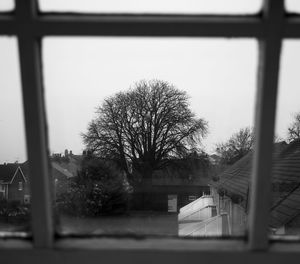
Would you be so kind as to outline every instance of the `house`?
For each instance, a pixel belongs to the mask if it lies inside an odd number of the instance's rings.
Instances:
[[[63,157],[61,154],[53,154],[50,159],[53,169],[59,171],[67,177],[69,178],[72,177],[77,176],[77,175],[81,169],[81,164],[83,159],[83,155],[74,155],[71,150],[70,152],[66,149]]]
[[[30,203],[30,199],[29,180],[27,176],[26,177],[27,171],[27,163],[22,164],[14,163],[7,163],[0,166],[0,199],[11,201],[17,201],[21,203]]]
[[[209,168],[207,165],[203,164],[201,159],[196,159],[188,161],[181,159],[172,159],[165,168],[153,172],[150,179],[143,178],[140,182],[134,184],[134,191],[132,195],[132,209],[139,210],[152,210],[173,213],[177,213],[180,207],[182,207],[197,199],[203,195],[209,194],[210,190],[208,183],[210,178],[209,175]]]
[[[237,236],[244,235],[247,227],[249,206],[250,184],[253,153],[249,153],[218,176],[218,178],[210,182],[212,204],[217,209],[215,214],[208,214],[208,217],[200,219],[194,219],[194,226],[189,225],[189,228],[183,226],[180,230],[179,234],[183,236],[210,235],[232,235]],[[271,189],[272,187],[272,204],[270,208],[270,221],[269,226],[271,234],[279,235],[286,234],[300,234],[300,139],[289,144],[283,142],[274,144],[272,175]],[[195,215],[204,210],[202,206],[195,210],[189,209],[189,215]],[[179,216],[179,220],[186,215],[186,208],[181,208]],[[200,204],[200,198],[196,203]]]
[[[58,195],[62,193],[66,192],[69,184],[68,179],[75,177],[76,177],[81,169],[81,163],[83,158],[84,157],[80,155],[76,155],[72,154],[72,151],[65,150],[65,155],[61,157],[61,154],[53,154],[50,159],[51,161],[51,174],[53,182],[53,188],[55,195]]]
[[[0,166],[0,200],[3,199],[9,201],[16,201],[27,204],[30,203],[30,184],[28,167],[28,163],[27,161],[21,164],[17,163],[7,163]],[[59,159],[51,159],[51,176],[53,184],[52,187],[55,194],[59,194],[66,191],[68,187],[68,179],[72,177],[77,176],[77,174],[80,169],[81,160],[82,156],[73,155],[71,151],[67,159],[65,159],[66,156]]]

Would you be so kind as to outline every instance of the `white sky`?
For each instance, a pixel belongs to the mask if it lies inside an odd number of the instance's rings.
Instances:
[[[65,148],[72,149],[74,153],[81,153],[83,148],[80,133],[85,132],[89,121],[93,118],[95,109],[107,95],[111,95],[118,91],[128,89],[133,83],[142,79],[158,78],[171,82],[178,88],[186,91],[191,97],[191,107],[198,117],[204,117],[209,123],[209,136],[203,141],[206,151],[212,152],[216,143],[225,140],[239,128],[253,124],[256,87],[257,51],[257,44],[255,40],[230,39],[162,38],[46,38],[43,42],[43,57],[47,111],[49,127],[50,147],[52,152],[63,152]],[[1,36],[0,41],[0,163],[26,160],[24,129],[21,102],[21,89],[16,39]],[[300,41],[286,41],[283,48],[280,79],[280,90],[277,115],[276,132],[280,137],[285,138],[288,125],[292,122],[292,114],[300,110],[299,70],[300,66]]]
[[[1,0],[0,3],[0,11],[9,11],[13,9],[14,7],[14,1],[12,0]]]
[[[40,0],[40,7],[42,11],[66,11],[95,12],[116,12],[120,13],[135,12],[152,13],[150,12],[167,13],[244,13],[253,13],[258,12],[261,7],[261,0],[206,0],[128,0],[63,0]]]
[[[205,142],[207,150],[211,150],[213,144],[225,139],[238,128],[252,124],[256,76],[257,54],[256,42],[252,40],[193,39],[131,38],[64,38],[47,38],[43,43],[43,51],[45,78],[47,109],[50,126],[50,143],[53,152],[62,151],[62,146],[78,153],[81,143],[80,132],[85,132],[88,123],[93,117],[96,106],[100,104],[102,99],[119,91],[128,89],[133,83],[142,79],[161,79],[172,83],[178,88],[186,91],[191,97],[191,108],[199,116],[209,121],[210,133]]]

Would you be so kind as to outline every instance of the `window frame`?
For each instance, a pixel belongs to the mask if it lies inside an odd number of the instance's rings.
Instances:
[[[23,191],[23,182],[21,181],[22,182],[18,182],[18,191]]]
[[[0,35],[14,35],[18,38],[27,146],[31,179],[32,239],[26,240],[15,238],[0,240],[1,263],[27,260],[37,264],[41,256],[46,263],[79,263],[85,261],[92,263],[101,260],[107,262],[128,261],[148,263],[155,261],[175,263],[200,260],[212,263],[217,263],[224,260],[239,263],[242,257],[246,264],[264,260],[279,263],[285,261],[298,262],[300,254],[300,244],[296,241],[270,241],[268,231],[270,191],[271,165],[280,57],[282,40],[288,38],[300,38],[300,16],[289,15],[284,11],[284,0],[265,0],[261,13],[254,15],[233,16],[211,15],[177,15],[95,14],[39,13],[37,0],[16,0],[16,7],[14,11],[0,14]],[[47,36],[102,36],[163,37],[221,37],[254,38],[259,41],[259,57],[255,123],[256,143],[254,152],[248,237],[244,240],[230,239],[205,239],[193,240],[161,238],[161,239],[148,238],[141,241],[128,238],[88,238],[84,239],[60,238],[55,237],[52,217],[49,175],[47,127],[41,67],[41,38]]]

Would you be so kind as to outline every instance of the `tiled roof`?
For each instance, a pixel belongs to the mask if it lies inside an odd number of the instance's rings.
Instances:
[[[288,195],[284,197],[272,207],[271,211],[270,224],[273,227],[279,227],[284,225],[291,221],[297,216],[299,215],[300,211],[300,187],[299,182],[298,184]]]
[[[249,184],[249,180],[251,173],[252,157],[252,153],[249,153],[226,170],[219,176],[219,181],[215,182],[211,182],[211,185],[219,189],[225,190],[228,196],[235,195],[240,195],[243,199],[247,199],[248,188]]]
[[[69,171],[65,168],[61,166],[61,164],[55,162],[51,162],[52,166],[52,176],[56,178],[64,177],[69,178],[73,177],[74,175]]]
[[[279,198],[275,201],[271,209],[271,219],[270,225],[273,227],[278,227],[284,225],[294,219],[300,212],[300,139],[288,145],[280,154],[277,161],[273,164],[273,182],[285,183],[286,187]]]
[[[78,173],[81,169],[81,165],[83,158],[82,156],[78,155],[73,155],[68,157],[68,161],[62,161],[64,160],[58,161],[52,161],[51,163],[53,168],[60,171],[62,173],[69,178],[69,177],[73,177],[78,175]]]
[[[253,154],[254,153],[250,152],[219,175],[219,181],[211,181],[211,185],[219,189],[225,190],[227,194],[232,195],[240,195],[242,199],[247,199],[248,190],[249,186],[249,182],[252,170],[252,162]],[[274,144],[274,153],[273,157],[276,164],[279,157],[278,156],[287,145],[285,142],[283,142]]]
[[[273,191],[273,205],[271,211],[271,226],[276,227],[280,226],[292,220],[297,215],[300,213],[300,140],[292,142],[288,145],[285,143],[278,143],[274,145],[272,181],[273,185],[284,186],[284,188],[280,188],[277,192]],[[249,153],[244,157],[229,168],[219,176],[220,181],[211,182],[211,185],[217,189],[225,191],[228,196],[239,196],[243,200],[247,200],[248,197],[249,183],[251,172],[253,154]]]

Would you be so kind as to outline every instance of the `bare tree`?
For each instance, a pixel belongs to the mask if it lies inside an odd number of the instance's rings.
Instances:
[[[180,157],[186,154],[199,149],[201,140],[207,133],[207,123],[204,119],[196,118],[194,113],[189,108],[188,97],[186,93],[177,89],[172,85],[166,82],[158,80],[142,81],[135,84],[133,88],[126,92],[121,92],[104,100],[104,101],[97,111],[97,117],[90,122],[87,133],[82,135],[86,146],[99,156],[116,160],[118,161],[120,166],[129,174],[130,170],[128,165],[128,161],[134,167],[135,171],[139,171],[145,177],[152,175],[153,170],[163,168],[166,164],[167,160],[173,157]]]
[[[237,132],[232,135],[229,140],[223,143],[221,143],[217,144],[216,150],[217,154],[221,157],[220,162],[223,164],[232,164],[244,156],[253,148],[254,140],[254,135],[253,130],[248,127],[241,129]]]
[[[288,138],[287,138],[289,142],[291,142],[295,140],[300,139],[300,112],[299,112],[294,115],[294,120],[290,125],[288,129]]]

